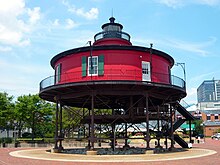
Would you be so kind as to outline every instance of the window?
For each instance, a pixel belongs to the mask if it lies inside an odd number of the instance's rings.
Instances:
[[[84,77],[88,75],[89,76],[94,76],[92,75],[97,76],[97,75],[101,76],[104,75],[104,55],[100,55],[98,56],[94,56],[90,57],[82,56],[82,77]],[[87,61],[88,58],[88,63]]]
[[[88,75],[98,75],[98,56],[92,56],[94,57],[89,57],[88,60]]]
[[[61,78],[61,64],[58,64],[55,69],[55,84],[59,82],[60,82]]]
[[[216,120],[220,119],[218,118],[218,114],[215,114],[215,120]]]
[[[210,114],[207,114],[207,120],[211,120],[211,118]]]

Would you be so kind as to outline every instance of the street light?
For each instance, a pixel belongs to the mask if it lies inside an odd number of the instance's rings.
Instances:
[[[177,66],[181,66],[182,70],[183,68],[184,78],[185,83],[186,81],[186,74],[185,67],[185,63],[178,63],[178,62],[174,64]]]

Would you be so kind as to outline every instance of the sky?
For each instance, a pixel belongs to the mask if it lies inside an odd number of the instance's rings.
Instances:
[[[187,97],[183,100],[189,104],[197,103],[197,89],[204,80],[220,79],[220,4],[220,0],[117,0],[36,0],[0,0],[0,86],[0,92],[6,92],[11,96],[17,97],[22,95],[35,94],[39,93],[39,84],[41,80],[54,74],[54,71],[50,65],[50,60],[57,54],[66,50],[84,46],[89,46],[88,41],[94,41],[94,35],[101,31],[101,25],[108,22],[112,15],[116,18],[116,22],[123,25],[123,31],[131,34],[131,41],[133,45],[150,47],[150,43],[153,43],[153,48],[167,53],[173,57],[176,63],[185,63],[187,93]],[[171,73],[184,79],[183,67],[174,65]]]

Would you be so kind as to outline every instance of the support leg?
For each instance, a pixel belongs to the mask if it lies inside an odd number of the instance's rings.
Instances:
[[[62,128],[63,130],[62,125],[62,106],[60,103],[60,109],[59,120],[60,124],[59,122],[60,126],[60,132],[59,139],[60,137],[59,142],[59,150],[62,151],[63,150],[62,141],[64,137],[63,136],[63,132]]]
[[[173,113],[173,107],[171,104],[170,109],[170,123],[171,127],[170,132],[171,144],[170,149],[171,151],[174,147],[174,140],[173,127],[173,120],[174,120],[173,116],[174,118]]]
[[[192,143],[192,133],[191,124],[191,120],[189,120],[189,133],[190,141],[188,142]]]
[[[57,99],[56,104],[56,113],[55,126],[55,142],[54,149],[58,149],[58,119],[59,107],[59,103]]]
[[[145,98],[146,96],[146,149],[150,149],[150,139],[149,124],[149,110],[148,99],[148,95],[146,94]]]
[[[112,133],[113,137],[112,146],[113,151],[115,151],[116,142],[115,129],[115,124],[112,124]]]
[[[128,147],[128,140],[127,137],[128,139],[127,132],[127,123],[125,123],[125,147]]]
[[[91,149],[94,150],[94,140],[95,142],[94,137],[95,139],[94,134],[94,130],[95,132],[94,125],[94,94],[92,94],[91,105],[92,114],[91,119]]]
[[[88,148],[90,151],[91,147],[91,139],[90,141],[91,134],[91,124],[89,122],[88,127],[88,138],[89,136],[88,144]],[[89,117],[91,114],[91,110],[89,110]]]
[[[162,147],[160,145],[160,137],[161,139],[160,134],[160,122],[159,124],[160,120],[160,118],[159,120],[160,116],[159,113],[160,115],[159,110],[159,105],[157,108],[157,129],[158,133],[157,138],[157,148],[158,148]]]

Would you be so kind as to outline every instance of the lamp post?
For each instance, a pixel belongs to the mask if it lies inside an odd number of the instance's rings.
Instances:
[[[185,67],[185,63],[178,63],[178,62],[174,65],[179,66],[181,66],[182,70],[183,68],[184,78],[185,83],[186,81],[186,74]]]

